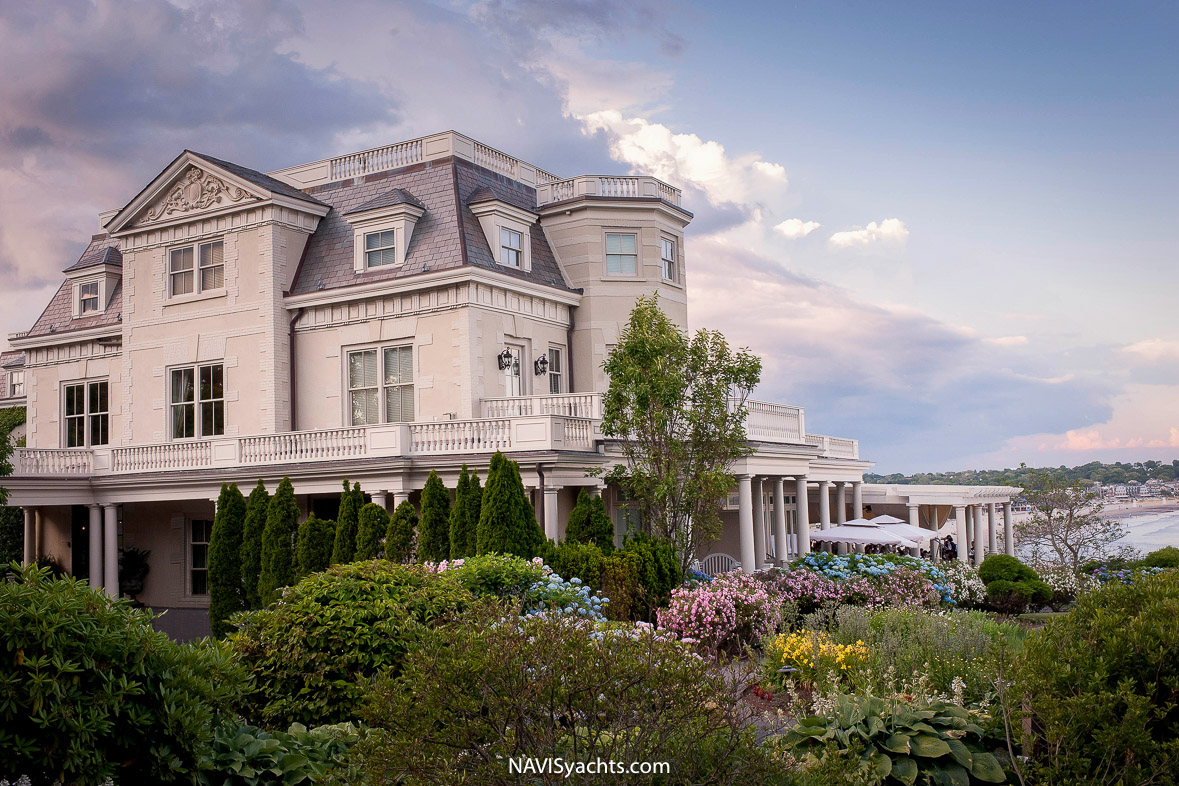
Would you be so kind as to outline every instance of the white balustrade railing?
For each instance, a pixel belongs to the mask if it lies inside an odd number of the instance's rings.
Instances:
[[[447,421],[409,424],[410,438],[410,452],[422,454],[473,452],[493,452],[511,447],[511,421],[507,419],[486,419],[488,420]]]
[[[747,437],[756,441],[801,444],[805,434],[803,409],[800,407],[757,401],[746,400],[745,404],[747,415],[745,426]],[[735,405],[735,401],[731,401],[731,405]]]
[[[593,449],[594,445],[593,424],[592,420],[581,418],[565,418],[563,422],[564,430],[564,447],[569,448]]]
[[[557,415],[571,417],[601,419],[601,394],[595,393],[563,394],[482,399],[482,413],[484,418],[498,418],[540,415]]]
[[[13,470],[15,475],[88,475],[92,473],[93,455],[91,450],[77,449],[39,449],[17,448],[14,455]]]
[[[365,456],[367,452],[366,429],[362,427],[295,432],[246,437],[239,439],[241,463],[246,464],[265,464],[336,459]]]
[[[385,146],[330,159],[330,179],[337,180],[398,168],[422,161],[422,139]]]
[[[859,459],[858,441],[853,439],[808,434],[804,438],[804,444],[819,448],[822,455],[826,457],[855,459]]]
[[[114,448],[111,457],[111,468],[113,472],[134,472],[163,470],[198,469],[210,466],[212,457],[211,444],[207,441],[184,441],[162,444]]]
[[[476,141],[474,141],[474,163],[513,178],[518,176],[519,160]]]
[[[681,205],[682,193],[679,189],[650,176],[628,176],[583,175],[572,178],[537,183],[537,205],[539,206],[584,196],[619,198],[653,197],[662,199],[674,205]]]

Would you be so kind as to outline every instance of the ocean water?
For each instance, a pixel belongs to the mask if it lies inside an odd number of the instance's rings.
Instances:
[[[1110,518],[1120,518],[1122,524],[1128,531],[1128,535],[1118,543],[1130,545],[1144,553],[1168,546],[1179,546],[1179,511],[1172,510],[1163,512],[1136,513],[1135,515],[1111,515]]]

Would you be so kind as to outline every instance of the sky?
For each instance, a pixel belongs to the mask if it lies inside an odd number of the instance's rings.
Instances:
[[[452,128],[560,175],[631,172],[652,174],[684,189],[685,206],[696,215],[686,237],[690,328],[714,328],[763,357],[764,371],[755,398],[805,406],[809,432],[858,438],[862,455],[884,473],[1179,457],[1179,187],[1179,5],[1168,2],[668,2],[664,0],[503,0],[371,1],[8,0],[0,5],[0,301],[0,334],[28,329],[98,226],[97,213],[124,205],[185,147],[266,171]]]

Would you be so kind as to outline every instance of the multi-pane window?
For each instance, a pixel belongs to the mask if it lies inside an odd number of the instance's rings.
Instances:
[[[224,288],[224,241],[217,240],[192,246],[171,249],[169,253],[168,271],[169,275],[169,296],[174,297],[216,290]]]
[[[348,352],[348,384],[352,425],[366,425],[379,423],[412,422],[414,418],[414,398],[412,346],[397,346]]]
[[[80,285],[80,314],[85,314],[99,311],[99,282],[88,282]]]
[[[662,238],[661,243],[661,255],[663,270],[663,278],[672,281],[676,281],[676,259],[675,242],[667,238]]]
[[[372,268],[396,264],[395,235],[395,230],[379,231],[365,234],[365,263],[367,268]]]
[[[193,520],[190,525],[190,595],[208,595],[208,556],[210,539],[213,526],[213,522],[208,520]]]
[[[505,228],[501,228],[501,241],[500,260],[503,265],[514,267],[521,267],[522,253],[522,234]]]
[[[171,433],[173,439],[182,439],[223,435],[225,427],[225,406],[224,367],[220,364],[209,364],[190,367],[175,368],[171,370],[170,385]]]
[[[64,411],[65,447],[70,448],[78,448],[108,444],[109,439],[109,386],[107,381],[97,381],[71,384],[64,386]]]
[[[563,373],[563,356],[562,349],[555,347],[550,347],[548,353],[548,371],[550,394],[557,394],[562,393]]]
[[[613,274],[627,274],[632,275],[637,272],[637,236],[633,234],[623,234],[607,233],[606,238],[606,250],[607,272]]]
[[[25,395],[25,371],[14,371],[9,374],[8,383],[8,396],[13,398],[20,397]]]

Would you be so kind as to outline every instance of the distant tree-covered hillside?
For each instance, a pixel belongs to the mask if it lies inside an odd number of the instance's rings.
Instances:
[[[1005,485],[1024,486],[1033,473],[1043,473],[1054,479],[1067,482],[1082,481],[1107,483],[1122,483],[1132,481],[1144,482],[1151,479],[1173,481],[1179,474],[1179,458],[1168,463],[1157,461],[1106,464],[1099,461],[1069,468],[1064,466],[1035,468],[1024,465],[1014,469],[1010,468],[999,470],[966,470],[953,472],[879,475],[870,473],[864,475],[864,481],[871,483],[954,485]]]

